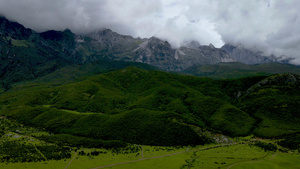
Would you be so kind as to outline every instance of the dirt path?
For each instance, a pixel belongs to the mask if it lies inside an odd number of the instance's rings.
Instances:
[[[33,145],[37,152],[43,157],[46,162],[47,160],[47,159],[43,153],[38,149],[37,148],[35,145]]]
[[[265,161],[274,159],[274,157],[279,153],[275,153],[271,158],[263,160],[251,161],[247,161],[235,163],[229,166],[227,169],[229,169],[234,166],[242,163],[253,163]]]
[[[68,164],[64,169],[67,169],[75,158],[77,157],[77,153],[75,151],[75,154],[73,158],[72,158]]]
[[[139,146],[141,149],[141,159],[145,158],[144,157],[144,151],[143,147],[139,145]]]
[[[190,150],[178,152],[176,153],[168,154],[160,156],[151,157],[145,158],[144,157],[143,148],[142,151],[142,158],[137,160],[130,161],[119,163],[112,164],[104,166],[103,166],[92,168],[89,169],[99,169],[109,167],[121,165],[126,164],[133,163],[141,161],[145,161],[146,160],[162,158],[171,156],[180,154],[188,152],[192,152],[197,151],[210,149],[215,148],[231,145],[234,145],[235,143],[234,144],[218,145],[220,146],[207,147],[194,150],[188,151]]]

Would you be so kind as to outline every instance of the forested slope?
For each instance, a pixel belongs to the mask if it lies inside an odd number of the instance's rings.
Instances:
[[[202,144],[212,140],[194,128],[232,136],[242,136],[253,134],[263,137],[276,137],[296,133],[300,131],[298,106],[300,102],[299,85],[299,75],[293,74],[286,74],[267,77],[263,76],[253,77],[231,80],[219,80],[167,73],[158,71],[149,71],[131,67],[120,70],[85,78],[79,81],[57,86],[43,85],[32,87],[19,88],[5,93],[0,96],[1,114],[14,118],[26,124],[44,128],[55,133],[63,133],[105,140],[118,140],[132,143],[156,145],[177,145]]]

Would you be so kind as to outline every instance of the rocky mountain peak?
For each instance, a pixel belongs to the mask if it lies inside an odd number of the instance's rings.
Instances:
[[[151,37],[148,41],[148,45],[152,46],[153,47],[161,45],[167,47],[168,48],[172,48],[168,41],[165,41],[160,39],[156,37]]]
[[[210,43],[209,46],[211,49],[215,49],[215,46],[214,45]]]
[[[182,47],[184,47],[193,49],[197,49],[202,45],[197,41],[193,41],[195,40],[191,41],[190,41],[183,44]]]
[[[114,39],[115,35],[116,36],[112,30],[108,29],[104,29],[96,31],[95,31],[84,35],[91,38],[92,38],[98,41],[101,41],[103,39]]]
[[[24,26],[16,22],[12,22],[8,20],[4,17],[0,17],[0,31],[1,35],[8,36],[9,36],[14,39],[20,40],[29,38],[31,34],[32,34],[35,32],[30,29],[25,28]]]
[[[88,34],[85,34],[85,36],[92,38],[98,41],[108,40],[111,41],[117,41],[123,39],[133,39],[133,37],[132,36],[122,35],[119,34],[109,29],[103,29],[101,30],[95,31]]]

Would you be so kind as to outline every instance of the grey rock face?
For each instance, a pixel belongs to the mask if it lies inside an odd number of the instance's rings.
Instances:
[[[149,64],[168,71],[181,71],[195,65],[208,65],[223,62],[231,62],[235,61],[247,64],[255,64],[275,62],[278,61],[275,57],[269,56],[264,56],[262,52],[249,50],[240,45],[241,46],[234,46],[226,43],[222,48],[216,48],[213,44],[207,45],[200,45],[200,43],[196,41],[185,42],[179,49],[173,49],[169,43],[154,37],[147,39],[134,38],[130,36],[121,35],[108,29],[95,32],[81,36],[77,36],[78,47],[78,51],[85,51],[83,54],[84,60],[87,62],[104,59],[113,60],[118,60],[140,62]]]
[[[153,37],[146,41],[141,44],[140,45],[136,50],[135,48],[135,54],[136,58],[134,61],[145,63],[152,65],[164,70],[169,70],[173,71],[177,70],[176,63],[176,59],[174,58],[175,52],[175,51],[167,41],[163,41],[157,38]]]
[[[186,69],[191,66],[196,65],[202,65],[220,63],[218,62],[234,61],[230,57],[225,51],[218,49],[211,45],[209,46],[200,46],[200,43],[193,41],[178,49],[172,49],[171,45],[167,41],[163,41],[157,38],[152,37],[148,40],[142,43],[139,48],[136,49],[137,61],[149,64],[157,67],[164,70],[173,71],[181,71]]]
[[[134,38],[130,36],[121,35],[108,29],[104,29],[102,30],[93,32],[88,34],[82,35],[76,35],[77,49],[78,54],[83,58],[83,62],[88,63],[86,62],[91,62],[99,60],[117,60],[130,61],[134,61],[134,50],[140,46],[138,45],[145,41],[145,40],[138,38]]]
[[[130,61],[146,63],[164,70],[171,71],[181,71],[193,65],[200,65],[213,64],[221,62],[225,62],[234,61],[226,51],[216,48],[211,44],[208,46],[201,46],[199,42],[195,41],[188,42],[178,49],[173,49],[169,43],[160,39],[153,37],[146,39],[135,38],[118,34],[108,29],[105,29],[100,31],[95,32],[85,35],[77,36],[78,47],[78,51],[81,51],[83,55],[87,54],[90,56],[83,56],[87,62],[104,59]]]
[[[96,42],[101,44],[104,47],[112,47],[116,45],[126,45],[126,43],[133,43],[139,39],[136,39],[131,36],[121,35],[109,29],[104,29],[102,30],[93,32],[84,36],[89,37],[95,40],[96,40]]]
[[[176,51],[178,51],[177,53],[178,57],[177,61],[181,70],[184,70],[194,65],[202,65],[213,64],[221,62],[224,62],[233,61],[230,57],[230,55],[224,51],[216,48],[213,48],[209,46],[201,46],[196,49],[182,47]]]
[[[233,61],[227,53],[223,50],[216,48],[212,45],[208,46],[201,46],[199,42],[194,41],[184,44],[184,46],[178,49],[173,49],[169,43],[155,37],[152,37],[148,39],[132,38],[134,37],[128,36],[120,35],[110,30],[104,30],[85,35],[77,38],[78,46],[78,51],[82,50],[89,51],[84,53],[90,53],[90,56],[86,58],[90,61],[102,59],[109,59],[118,60],[139,62],[146,63],[164,70],[171,71],[181,71],[191,66],[195,65],[216,64],[214,63]],[[89,38],[89,41],[83,40]]]
[[[16,40],[24,40],[48,51],[52,56],[47,60],[56,59],[61,59],[65,62],[74,63],[86,63],[101,60],[116,60],[138,62],[146,63],[168,71],[182,71],[193,65],[206,65],[224,62],[238,61],[247,64],[255,64],[279,61],[271,57],[264,56],[261,52],[252,51],[244,48],[241,46],[234,46],[226,44],[220,49],[210,44],[209,46],[201,45],[196,41],[187,42],[177,49],[173,49],[168,42],[154,37],[148,39],[134,38],[131,36],[121,35],[108,29],[104,29],[87,34],[75,35],[69,29],[62,32],[58,31],[48,31],[41,33],[37,33],[17,23],[11,22],[4,18],[0,18],[0,25],[1,27],[0,34],[3,38],[0,39],[4,42],[6,37]],[[284,59],[280,62],[287,62],[290,60]],[[3,49],[2,51],[7,51]]]
[[[182,47],[191,48],[192,49],[196,49],[200,47],[202,45],[197,41],[189,41],[191,42],[187,42],[182,45]]]
[[[241,46],[234,46],[229,44],[225,44],[221,49],[225,51],[230,55],[233,60],[243,63],[248,64],[253,64],[268,63],[276,61],[274,60],[275,58],[264,56],[262,52],[256,51],[252,51],[247,49],[240,45]]]

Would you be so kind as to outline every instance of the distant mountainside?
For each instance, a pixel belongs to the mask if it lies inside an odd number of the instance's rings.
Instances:
[[[262,52],[257,51],[253,51],[245,48],[241,45],[239,46],[234,46],[230,44],[224,44],[221,49],[225,51],[229,54],[230,54],[231,58],[236,61],[247,64],[253,64],[268,63],[276,61],[276,57],[264,56]]]
[[[67,30],[62,32],[52,31],[45,32],[40,34],[25,28],[20,24],[8,21],[4,18],[0,18],[0,24],[1,28],[0,33],[0,81],[3,88],[9,88],[11,84],[21,81],[34,79],[41,76],[46,75],[66,65],[79,62],[80,58],[76,54],[76,45],[74,41],[74,34]]]
[[[201,76],[219,79],[234,78],[238,78],[248,76],[268,75],[275,74],[292,73],[296,74],[300,74],[300,67],[298,66],[286,64],[278,63],[269,63],[252,65],[248,65],[238,62],[225,62],[223,63],[219,63],[212,65],[208,65],[194,66],[190,67],[182,72],[182,73],[197,76]]]
[[[166,145],[170,146],[181,145],[195,145],[214,142],[214,133],[220,133],[230,136],[243,136],[251,134],[262,137],[279,137],[300,132],[299,120],[300,116],[298,108],[300,100],[300,76],[295,74],[286,74],[267,77],[266,76],[250,77],[233,80],[215,80],[207,78],[173,74],[159,71],[148,71],[130,67],[124,69],[82,79],[78,81],[62,85],[52,86],[44,84],[12,90],[0,95],[0,114],[19,121],[26,125],[45,128],[49,131],[55,133],[63,133],[105,140],[118,140],[131,143],[150,145]]]
[[[82,35],[78,35],[76,39],[78,43],[77,51],[85,58],[84,61],[87,62],[99,60],[114,60],[131,61],[145,63],[155,66],[163,70],[170,71],[181,71],[195,64],[211,64],[231,60],[229,55],[225,51],[209,46],[190,47],[188,45],[179,49],[173,49],[169,43],[154,37],[147,39],[134,38],[129,36],[120,35],[108,29],[95,32],[90,34]]]
[[[230,55],[232,60],[246,64],[258,64],[276,62],[284,63],[288,63],[293,59],[291,58],[282,58],[284,57],[277,58],[274,56],[267,56],[263,54],[263,52],[255,50],[251,50],[246,48],[242,45],[234,46],[230,44],[226,44],[222,46],[221,49],[225,51]]]
[[[209,65],[224,62],[238,61],[248,64],[273,62],[278,61],[274,58],[269,58],[242,48],[228,45],[223,46],[221,49],[215,48],[212,44],[208,46],[202,45],[194,41],[188,42],[178,49],[173,49],[169,42],[153,37],[148,39],[134,38],[130,36],[121,35],[108,29],[104,29],[87,34],[76,35],[69,30],[61,31],[56,31],[52,30],[40,33],[38,33],[19,24],[0,17],[0,66],[0,80],[2,88],[6,89],[10,88],[11,84],[22,81],[35,79],[49,74],[68,65],[81,65],[98,61],[120,61],[145,63],[166,71],[174,71],[179,72],[195,65]]]

